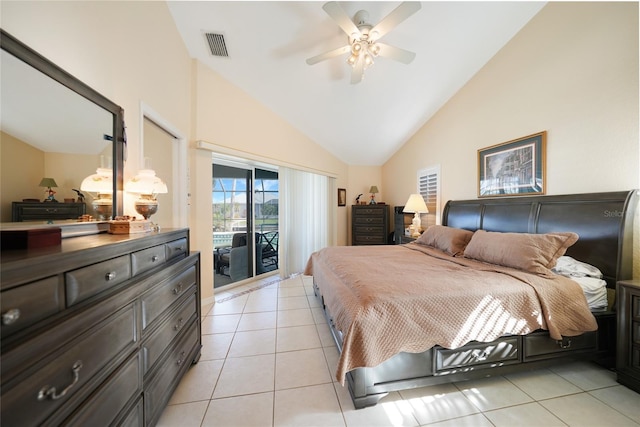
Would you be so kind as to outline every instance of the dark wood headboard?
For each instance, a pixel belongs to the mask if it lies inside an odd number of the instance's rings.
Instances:
[[[518,197],[507,197],[452,201],[447,202],[443,212],[442,225],[471,230],[483,229],[488,231],[538,233],[569,231],[577,233],[581,238],[567,250],[567,255],[597,267],[601,270],[609,287],[615,288],[616,280],[631,279],[633,266],[633,224],[635,211],[638,206],[638,190],[628,191],[563,195]]]

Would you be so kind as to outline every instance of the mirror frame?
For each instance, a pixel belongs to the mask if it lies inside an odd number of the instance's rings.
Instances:
[[[113,216],[121,216],[123,212],[123,173],[125,157],[126,141],[124,118],[124,109],[108,99],[34,50],[0,28],[0,48],[4,50],[32,67],[100,107],[112,113],[113,117],[112,145],[113,189]]]

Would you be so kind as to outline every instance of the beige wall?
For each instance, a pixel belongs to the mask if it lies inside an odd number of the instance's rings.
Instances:
[[[416,191],[416,170],[435,164],[441,164],[442,201],[477,197],[477,150],[547,129],[547,194],[559,194],[625,190],[640,187],[639,175],[638,38],[638,3],[550,2],[465,86],[382,167],[382,180],[389,203],[402,204],[409,193]],[[636,261],[635,276],[640,277],[640,265]],[[640,259],[640,251],[636,243],[635,260]]]

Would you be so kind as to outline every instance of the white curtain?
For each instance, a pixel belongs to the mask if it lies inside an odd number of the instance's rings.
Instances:
[[[335,209],[337,197],[335,189],[335,179],[325,176],[280,166],[279,171],[280,206],[279,219],[280,225],[279,252],[279,269],[282,277],[288,277],[293,274],[303,272],[309,257],[312,253],[322,248],[335,244]]]

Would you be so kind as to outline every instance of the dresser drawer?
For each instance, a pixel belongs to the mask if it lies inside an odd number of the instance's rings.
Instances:
[[[168,355],[163,361],[157,372],[149,382],[145,384],[144,396],[145,418],[146,425],[155,425],[161,413],[164,406],[169,399],[173,391],[179,382],[180,374],[188,369],[192,362],[191,357],[195,347],[198,343],[198,329],[195,321],[188,326],[189,329],[175,347],[173,347]]]
[[[180,306],[150,337],[148,340],[143,343],[142,351],[143,355],[143,373],[146,375],[160,357],[162,353],[169,345],[173,339],[181,333],[184,328],[194,320],[197,316],[196,294],[194,293],[185,301]]]
[[[3,338],[36,322],[50,315],[54,314],[60,310],[60,296],[58,284],[58,277],[54,276],[33,282],[2,292],[0,298],[0,303],[2,319],[1,324],[1,334]]]
[[[386,236],[380,235],[357,235],[356,233],[354,244],[365,245],[382,244],[386,244]]]
[[[90,399],[82,405],[78,412],[74,414],[72,418],[65,421],[65,426],[77,426],[79,427],[88,426],[111,425],[116,418],[136,396],[141,394],[142,390],[142,384],[141,361],[140,353],[136,353],[133,357],[114,373]]]
[[[123,255],[123,256],[105,261],[82,268],[65,273],[66,296],[67,306],[71,306],[94,295],[110,288],[131,278],[131,264],[129,255]]]
[[[508,337],[489,343],[484,343],[468,344],[462,349],[454,349],[436,348],[434,358],[436,375],[445,373],[448,374],[482,368],[488,368],[505,365],[519,363],[520,356],[519,341],[519,337]]]
[[[134,407],[130,409],[128,413],[119,425],[119,427],[140,427],[144,425],[144,409],[143,400],[141,397],[137,402]]]
[[[161,315],[171,304],[179,299],[183,295],[189,292],[193,292],[196,282],[196,269],[194,265],[176,276],[162,282],[147,293],[143,295],[141,299],[142,305],[142,325],[143,331],[149,327],[157,317]]]
[[[377,225],[381,227],[383,227],[385,223],[385,218],[381,216],[375,217],[361,216],[357,216],[353,218],[353,219],[355,226],[370,225]]]
[[[147,271],[165,262],[166,258],[165,245],[159,245],[132,253],[131,256],[132,276],[135,276],[145,271]]]
[[[116,367],[111,365],[118,355],[135,345],[137,338],[135,304],[132,303],[108,318],[94,328],[90,329],[66,346],[64,350],[50,355],[48,359],[34,366],[28,377],[22,379],[12,388],[3,384],[2,395],[0,401],[3,427],[34,425],[39,424],[49,417],[52,413],[62,407],[79,392],[87,394],[92,390],[85,388],[93,386],[91,379],[96,375],[106,375]],[[64,332],[52,330],[52,334]],[[78,321],[83,321],[79,316]]]
[[[188,251],[188,247],[187,238],[177,240],[170,242],[165,245],[166,249],[166,256],[167,260],[169,260],[179,256],[186,256]]]
[[[549,355],[553,357],[554,352],[556,355],[568,352],[582,350],[588,350],[595,349],[597,345],[597,334],[594,332],[588,332],[581,335],[572,337],[565,337],[563,341],[558,341],[549,337],[547,333],[536,334],[524,336],[524,355],[525,359],[531,357]]]
[[[357,206],[353,211],[353,215],[356,217],[377,216],[383,216],[386,210],[386,206],[373,206],[361,207]]]

